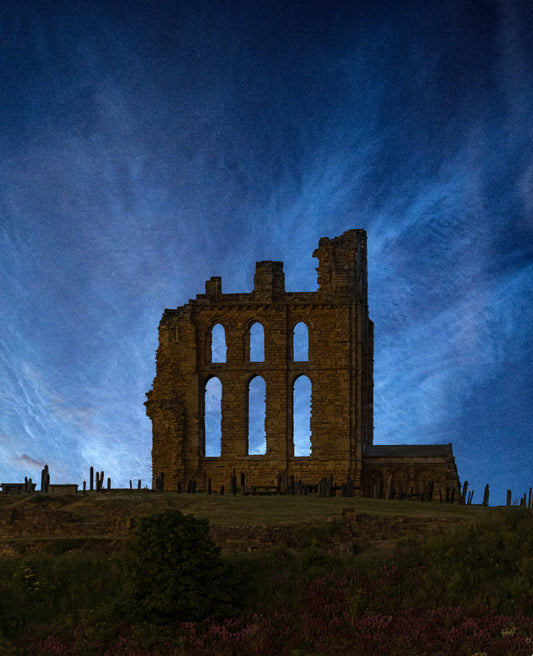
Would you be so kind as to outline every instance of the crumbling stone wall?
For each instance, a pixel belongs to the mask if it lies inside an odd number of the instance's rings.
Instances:
[[[313,254],[319,261],[317,292],[286,292],[282,262],[257,262],[252,293],[224,294],[219,276],[206,281],[205,292],[178,309],[165,309],[159,328],[159,345],[156,357],[156,376],[145,405],[153,426],[152,460],[154,488],[170,490],[185,489],[194,480],[198,492],[228,486],[233,472],[244,474],[247,486],[275,486],[280,472],[309,486],[331,476],[338,487],[349,475],[355,495],[368,496],[449,499],[452,489],[458,499],[460,486],[451,445],[405,446],[373,446],[373,325],[368,313],[366,231],[350,230],[337,238],[322,238]],[[307,376],[312,385],[311,450],[309,457],[295,454],[293,430],[293,388],[299,376]],[[266,382],[266,451],[263,456],[250,454],[248,430],[248,405],[249,383],[257,375]],[[205,389],[212,377],[222,384],[221,454],[216,457],[206,455],[205,422]],[[299,322],[308,328],[308,359],[303,361],[294,358],[293,334]],[[250,329],[259,322],[264,331],[264,361],[251,361]],[[215,325],[224,327],[226,358],[212,357],[212,335]]]
[[[207,280],[205,292],[178,309],[165,310],[159,328],[159,346],[156,358],[157,368],[153,388],[147,395],[146,410],[153,423],[152,463],[154,480],[163,473],[164,489],[174,490],[192,480],[196,480],[197,490],[207,489],[208,478],[215,489],[228,484],[232,471],[243,472],[249,485],[275,485],[280,471],[305,483],[315,483],[323,477],[332,476],[338,481],[350,476],[356,489],[360,487],[360,480],[363,446],[372,444],[373,360],[373,325],[368,315],[366,235],[365,230],[351,230],[334,239],[322,238],[313,255],[318,258],[318,291],[301,293],[285,292],[283,263],[268,261],[257,263],[252,293],[222,294],[221,278]],[[300,375],[308,376],[312,386],[311,453],[308,457],[295,456],[293,436],[293,386]],[[248,454],[248,385],[257,374],[266,382],[266,454],[261,456]],[[205,457],[204,401],[206,383],[215,376],[222,383],[222,442],[220,457]],[[250,362],[249,333],[254,322],[259,322],[264,329],[265,355],[263,362]],[[293,355],[293,330],[300,321],[308,327],[308,361],[295,361]],[[212,362],[211,333],[216,324],[224,326],[226,342],[226,362]]]
[[[364,497],[430,500],[438,501],[459,502],[460,492],[460,484],[451,444],[435,445],[373,445],[365,448],[362,477]]]

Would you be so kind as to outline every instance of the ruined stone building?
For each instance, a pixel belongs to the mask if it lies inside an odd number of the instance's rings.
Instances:
[[[459,486],[451,445],[405,446],[373,446],[373,325],[368,312],[366,231],[350,230],[337,238],[322,238],[313,255],[318,259],[318,290],[314,292],[285,292],[283,262],[265,261],[257,263],[252,292],[224,294],[219,276],[206,281],[205,292],[178,309],[166,309],[160,322],[155,379],[145,405],[153,427],[152,465],[154,482],[163,475],[164,489],[175,490],[194,480],[197,490],[207,490],[208,480],[215,491],[228,484],[233,471],[244,474],[247,486],[276,486],[280,472],[308,486],[327,476],[340,486],[349,476],[356,496],[421,494],[429,485],[442,497]],[[295,447],[295,387],[304,380],[311,391],[310,435],[308,449]],[[209,411],[207,393],[211,385],[221,386],[219,446],[214,451],[206,442]],[[258,444],[250,423],[250,396],[255,383],[264,391],[264,440]],[[304,336],[303,348],[294,341],[301,332]]]

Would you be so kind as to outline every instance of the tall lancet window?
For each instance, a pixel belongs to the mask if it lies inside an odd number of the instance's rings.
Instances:
[[[298,322],[294,328],[293,337],[293,361],[297,362],[300,361],[308,361],[308,329],[306,324],[302,322]]]
[[[249,382],[248,397],[248,455],[266,455],[266,434],[265,429],[266,407],[266,385],[264,379],[260,376],[256,376]]]
[[[258,322],[254,322],[250,328],[249,334],[250,340],[249,344],[250,348],[250,362],[264,362],[265,357],[264,352],[264,330],[262,324]]]
[[[311,416],[312,386],[311,381],[307,376],[303,375],[297,378],[294,384],[293,393],[293,432],[294,456],[311,456]]]
[[[216,324],[211,331],[211,363],[226,363],[226,340],[224,327],[220,324]]]
[[[206,457],[219,457],[221,454],[221,420],[222,416],[221,412],[222,386],[221,381],[215,377],[208,381],[205,388],[204,403],[205,452]]]

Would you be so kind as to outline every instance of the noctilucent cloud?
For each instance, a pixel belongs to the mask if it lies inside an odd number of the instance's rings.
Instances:
[[[486,482],[491,485],[491,504],[503,504],[508,487],[516,499],[533,485],[533,5],[526,0],[383,2],[288,0],[222,2],[215,0],[56,2],[26,0],[0,8],[1,103],[0,162],[0,359],[0,478],[3,483],[38,477],[44,464],[49,464],[52,482],[83,482],[91,465],[106,472],[115,486],[127,486],[130,479],[151,483],[151,426],[142,406],[154,376],[158,323],[165,307],[178,307],[204,289],[204,280],[221,275],[224,292],[251,292],[256,260],[283,260],[288,291],[316,290],[314,250],[321,236],[336,236],[353,227],[368,231],[370,314],[375,323],[375,444],[453,443],[459,474],[480,503]]]

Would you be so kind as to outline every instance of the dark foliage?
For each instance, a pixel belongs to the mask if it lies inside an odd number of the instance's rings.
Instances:
[[[135,532],[126,558],[130,596],[133,601],[134,615],[143,619],[158,622],[173,620],[189,621],[222,616],[230,610],[231,589],[228,583],[228,571],[218,549],[209,536],[209,525],[207,521],[198,519],[191,515],[183,515],[179,510],[169,510],[161,514],[141,518]]]
[[[247,553],[222,558],[209,538],[207,523],[172,512],[140,521],[126,557],[108,552],[82,552],[83,540],[64,539],[45,553],[0,558],[0,653],[34,656],[235,656],[263,656],[268,653],[283,656],[410,656],[414,654],[516,656],[531,656],[533,639],[533,513],[507,509],[488,514],[485,519],[438,536],[401,539],[392,554],[373,550],[340,558],[322,548],[321,532],[304,551],[296,552],[282,546],[265,553]],[[229,607],[230,592],[238,596],[240,605]]]

